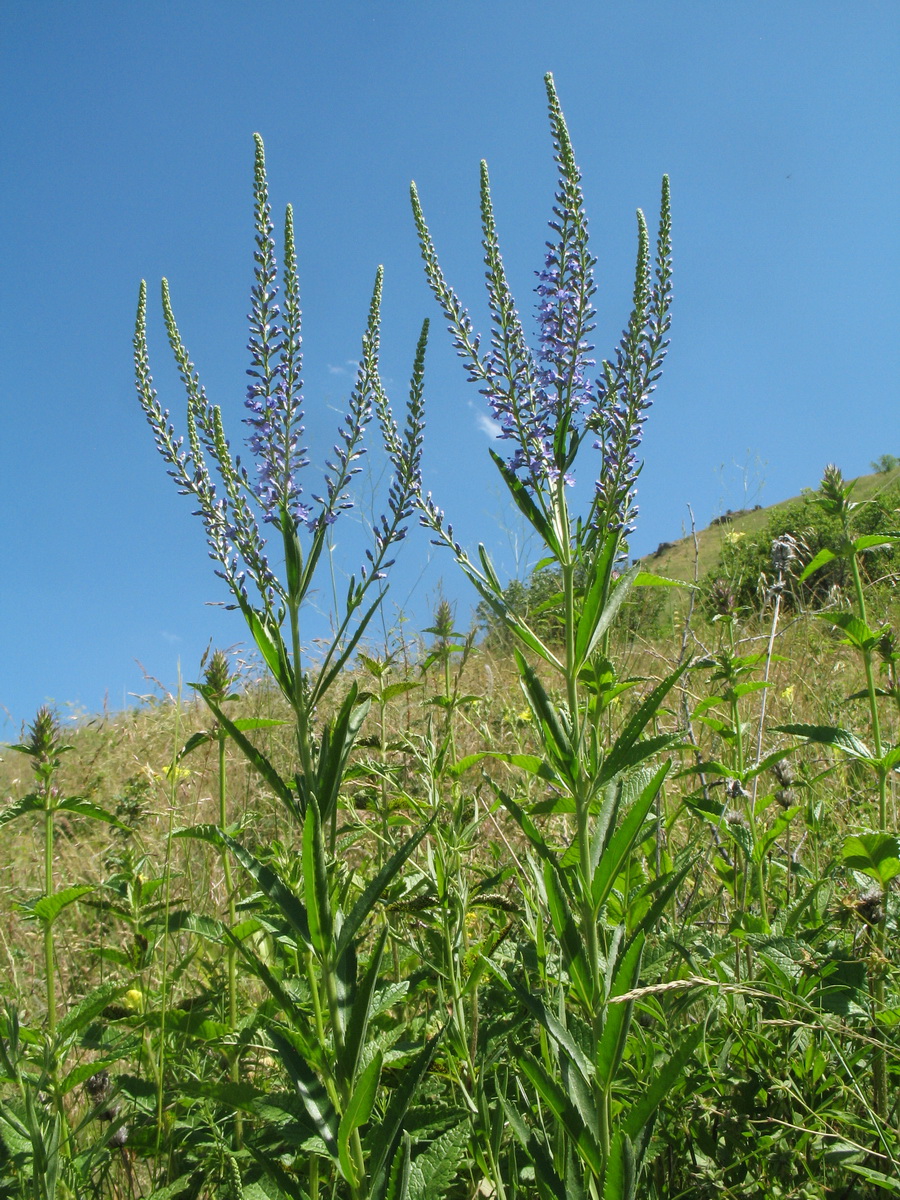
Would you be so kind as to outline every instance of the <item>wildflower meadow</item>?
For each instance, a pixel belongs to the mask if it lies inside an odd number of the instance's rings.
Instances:
[[[411,351],[408,391],[389,396],[379,370],[383,268],[375,266],[354,379],[324,464],[310,462],[304,426],[323,410],[304,398],[300,290],[293,210],[272,212],[262,137],[254,135],[253,244],[244,430],[227,428],[188,351],[190,323],[161,281],[162,316],[184,397],[158,396],[150,366],[164,351],[148,344],[148,287],[141,283],[133,344],[137,395],[166,471],[203,533],[220,592],[247,622],[243,651],[209,650],[183,695],[69,728],[43,707],[3,761],[2,854],[14,871],[0,908],[6,965],[0,984],[0,1197],[93,1200],[649,1200],[865,1198],[900,1195],[900,847],[896,792],[900,751],[900,648],[894,548],[900,539],[896,460],[871,481],[849,482],[833,464],[785,527],[731,532],[706,568],[696,530],[678,567],[629,554],[637,521],[642,431],[660,397],[673,318],[672,195],[664,175],[652,220],[636,212],[634,287],[618,344],[595,348],[595,270],[580,172],[551,75],[545,77],[556,184],[545,256],[535,269],[534,320],[518,307],[506,275],[486,164],[481,165],[480,216],[490,329],[480,332],[445,274],[426,218],[430,198],[411,185],[411,223],[435,305]],[[428,342],[448,334],[466,380],[498,430],[489,452],[510,505],[539,546],[528,586],[503,580],[485,545],[465,545],[454,531],[453,495],[432,494],[422,456],[428,441]],[[440,599],[428,629],[381,631],[393,566],[416,523],[475,591],[476,624]],[[371,451],[390,466],[363,554],[334,582],[336,533],[358,510],[361,461]],[[310,603],[334,595],[327,637],[310,634]]]

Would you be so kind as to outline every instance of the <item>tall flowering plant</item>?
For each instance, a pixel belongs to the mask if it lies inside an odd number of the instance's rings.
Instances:
[[[541,1054],[520,1053],[519,1066],[531,1089],[533,1120],[519,1111],[526,1091],[501,1096],[509,1122],[533,1162],[541,1196],[631,1196],[656,1108],[679,1074],[692,1045],[685,1043],[662,1065],[656,1063],[629,1104],[623,1101],[621,1077],[646,932],[657,922],[689,866],[681,865],[635,889],[628,885],[629,864],[652,829],[652,811],[668,768],[649,765],[676,735],[647,733],[682,666],[649,691],[612,741],[608,736],[610,708],[635,681],[619,682],[608,654],[608,632],[631,587],[657,581],[633,568],[621,570],[637,511],[635,492],[642,429],[668,346],[671,298],[670,184],[664,176],[654,265],[645,217],[638,211],[638,248],[632,311],[616,350],[596,368],[593,352],[595,282],[580,175],[552,77],[545,76],[558,181],[545,260],[537,275],[537,347],[530,346],[503,268],[486,164],[481,164],[481,210],[487,289],[492,325],[488,346],[476,334],[470,317],[443,275],[414,184],[412,205],[427,277],[471,381],[479,385],[510,452],[490,454],[513,500],[545,546],[562,579],[562,648],[541,637],[508,602],[485,547],[473,558],[454,537],[452,527],[429,493],[420,496],[421,518],[436,544],[447,546],[491,610],[513,634],[520,677],[542,745],[542,755],[493,754],[545,782],[546,798],[530,805],[494,782],[493,787],[532,845],[538,878],[526,885],[526,894],[545,896],[545,915],[556,938],[559,969],[544,945],[532,959],[543,965],[527,987],[503,975],[502,979],[542,1027]],[[599,452],[590,498],[579,514],[571,498],[585,448]],[[569,835],[561,845],[533,818],[564,813]],[[562,698],[547,690],[529,657],[543,659],[563,689]],[[548,1132],[546,1112],[554,1116],[561,1137]],[[461,772],[486,755],[477,755],[456,765]]]
[[[379,319],[383,273],[377,271],[355,384],[318,492],[303,489],[309,465],[304,439],[301,318],[292,207],[286,208],[281,304],[262,138],[256,135],[254,284],[251,291],[247,409],[249,465],[231,451],[219,406],[210,403],[176,325],[166,279],[162,283],[162,308],[169,340],[187,396],[186,440],[176,433],[168,411],[159,403],[150,372],[146,332],[146,284],[141,284],[134,344],[138,396],[162,456],[180,492],[192,498],[205,530],[210,557],[244,616],[261,655],[295,714],[300,775],[294,787],[276,781],[260,753],[252,751],[246,738],[235,738],[288,806],[301,817],[311,796],[326,817],[332,811],[334,797],[317,777],[312,725],[314,711],[347,663],[382,600],[394,549],[404,539],[419,487],[423,421],[422,400],[426,323],[417,348],[405,428],[399,428],[378,375]],[[305,657],[300,620],[333,525],[353,506],[348,488],[358,471],[372,417],[376,415],[394,473],[385,511],[376,522],[366,560],[350,579],[342,612],[336,613],[336,630],[316,665]],[[354,691],[341,711],[343,724],[358,728],[362,707]],[[273,567],[265,529],[272,529],[285,574],[281,580]],[[230,724],[210,694],[205,697],[226,729]]]
[[[248,460],[232,453],[219,407],[210,402],[179,333],[164,279],[161,303],[168,337],[187,397],[186,440],[178,435],[152,384],[146,338],[146,285],[141,284],[134,344],[138,395],[163,459],[180,492],[191,497],[205,531],[210,556],[294,716],[297,770],[291,779],[282,776],[248,734],[272,721],[232,719],[225,710],[228,690],[209,680],[194,685],[225,732],[253,764],[301,827],[300,871],[292,854],[283,868],[268,855],[261,859],[226,828],[202,826],[181,832],[226,849],[251,876],[268,905],[260,921],[222,927],[218,938],[255,974],[269,996],[262,1024],[304,1107],[314,1150],[297,1156],[308,1172],[307,1194],[314,1200],[323,1188],[361,1200],[384,1197],[391,1175],[409,1169],[410,1141],[403,1131],[404,1114],[436,1048],[434,1038],[412,1057],[402,1086],[386,1095],[381,1080],[383,1055],[371,1026],[387,929],[364,941],[364,928],[386,889],[428,829],[423,827],[398,848],[357,896],[342,876],[336,857],[336,812],[350,757],[369,705],[353,685],[330,718],[316,718],[322,701],[339,678],[383,598],[395,548],[403,539],[419,493],[423,422],[423,379],[427,321],[416,349],[405,424],[397,423],[377,372],[382,271],[377,273],[354,387],[319,489],[309,487],[302,390],[301,317],[292,209],[286,208],[283,267],[280,286],[262,140],[255,136],[255,239],[246,412]],[[372,421],[377,420],[393,471],[385,511],[375,523],[365,561],[351,578],[330,639],[314,663],[304,648],[301,621],[332,527],[352,506],[350,490]],[[234,1150],[246,1146],[270,1176],[283,1184],[285,1173],[269,1145],[233,1120]],[[233,1083],[240,1082],[240,1055],[247,1041],[232,1005],[230,1043],[226,1049]],[[279,928],[265,962],[256,954],[250,933]],[[382,1120],[366,1135],[377,1099]],[[283,576],[276,573],[273,556],[283,562]]]

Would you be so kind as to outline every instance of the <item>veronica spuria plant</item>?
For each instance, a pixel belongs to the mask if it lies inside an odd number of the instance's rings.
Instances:
[[[262,141],[257,134],[255,172],[255,271],[251,297],[247,410],[249,466],[231,452],[219,407],[209,401],[176,326],[166,281],[162,286],[162,305],[168,337],[187,396],[186,442],[178,436],[152,385],[146,338],[146,287],[142,283],[134,343],[138,394],[161,454],[181,493],[191,496],[205,530],[210,556],[244,617],[263,660],[290,706],[295,732],[296,774],[286,779],[250,735],[271,721],[233,719],[226,711],[227,690],[208,681],[194,685],[215,717],[217,739],[223,732],[236,744],[301,827],[302,855],[286,855],[285,867],[258,857],[227,828],[201,827],[182,832],[228,849],[260,889],[253,919],[236,925],[233,904],[227,925],[195,920],[192,927],[234,949],[266,988],[266,1032],[303,1104],[313,1149],[302,1153],[310,1198],[335,1189],[358,1200],[383,1195],[391,1175],[409,1168],[410,1140],[402,1132],[403,1116],[435,1050],[434,1038],[411,1058],[404,1082],[379,1108],[383,1118],[378,1130],[365,1135],[381,1086],[382,1052],[370,1041],[372,1012],[387,929],[363,945],[364,924],[422,836],[424,827],[400,846],[362,890],[355,890],[336,860],[336,815],[350,755],[370,704],[352,685],[331,715],[317,718],[383,598],[394,551],[404,536],[419,490],[426,321],[417,347],[405,425],[398,426],[378,376],[381,269],[377,274],[355,383],[321,487],[308,491],[301,374],[301,318],[292,210],[286,211],[280,292]],[[349,490],[375,416],[394,472],[384,513],[375,524],[365,562],[349,581],[343,606],[334,616],[334,632],[314,663],[305,650],[300,619],[326,552],[330,528],[353,506]],[[283,1147],[244,1130],[245,1147],[278,1183],[292,1187],[280,1164]],[[240,1084],[239,1051],[259,1014],[241,1020],[232,1001],[226,1053],[232,1084]],[[253,949],[251,934],[278,929],[266,962]],[[234,1120],[232,1144],[241,1148],[240,1123]],[[272,558],[284,564],[283,578],[276,573]]]
[[[649,234],[643,214],[638,212],[638,253],[631,315],[616,351],[595,370],[591,356],[595,289],[580,175],[553,82],[548,74],[546,82],[558,177],[551,237],[537,287],[538,346],[531,349],[505,276],[485,163],[481,169],[481,209],[488,298],[493,321],[489,347],[484,348],[463,305],[443,276],[414,184],[411,197],[428,279],[471,380],[479,384],[511,454],[490,453],[512,498],[540,539],[562,579],[562,648],[540,637],[506,602],[499,578],[483,545],[474,559],[462,548],[430,494],[421,498],[422,518],[437,544],[444,544],[515,641],[519,673],[542,747],[541,755],[494,754],[545,781],[547,798],[531,806],[495,783],[496,792],[530,841],[536,878],[525,882],[527,894],[542,895],[557,950],[538,947],[539,973],[527,990],[503,976],[543,1029],[538,1052],[519,1054],[524,1087],[518,1101],[503,1096],[511,1126],[532,1159],[541,1196],[631,1196],[654,1113],[692,1048],[686,1043],[630,1093],[620,1070],[632,1030],[631,1012],[646,933],[658,920],[687,867],[650,879],[628,876],[637,849],[653,830],[651,814],[668,768],[648,765],[675,735],[646,734],[683,667],[673,672],[638,704],[614,741],[606,735],[611,706],[635,681],[619,681],[609,655],[608,632],[630,587],[653,581],[636,568],[620,571],[636,515],[635,490],[642,428],[668,345],[671,293],[669,183],[664,177],[655,267],[651,267]],[[591,447],[600,453],[587,509],[575,512],[570,485]],[[564,814],[568,835],[563,845],[540,829],[536,814]],[[541,658],[556,678],[562,697],[547,690],[527,656]],[[558,1132],[551,1137],[546,1114],[554,1117]],[[484,755],[457,764],[461,772]]]

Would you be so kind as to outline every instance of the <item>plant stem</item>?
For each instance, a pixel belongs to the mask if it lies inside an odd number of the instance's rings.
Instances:
[[[55,1039],[57,1022],[54,940],[51,920],[47,920],[44,923],[44,951],[45,965],[48,1033],[51,1042]],[[52,790],[48,785],[45,796],[44,824],[45,876],[45,895],[49,898],[53,891],[54,816]]]
[[[227,735],[224,729],[219,729],[217,738],[218,748],[219,820],[221,830],[227,828],[226,743]],[[237,1008],[237,979],[236,948],[229,942],[226,954],[228,981],[229,1028],[231,1035],[235,1035],[238,1021]],[[229,928],[233,930],[236,924],[236,909],[229,853],[224,847],[221,852],[221,859],[227,900]],[[229,1054],[229,1073],[232,1083],[238,1084],[240,1080],[240,1068],[238,1048],[235,1043]],[[242,1145],[242,1113],[235,1107],[234,1112],[233,1149],[240,1150]]]

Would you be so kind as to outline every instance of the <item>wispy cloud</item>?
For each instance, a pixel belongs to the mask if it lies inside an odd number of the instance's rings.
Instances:
[[[476,414],[476,421],[479,428],[490,440],[498,440],[501,435],[501,426],[481,411]]]
[[[348,370],[343,366],[339,366],[328,364],[328,372],[330,375],[339,376],[346,375]]]
[[[174,634],[165,630],[161,630],[160,633],[163,640],[170,644],[176,644],[182,641],[181,635]]]

